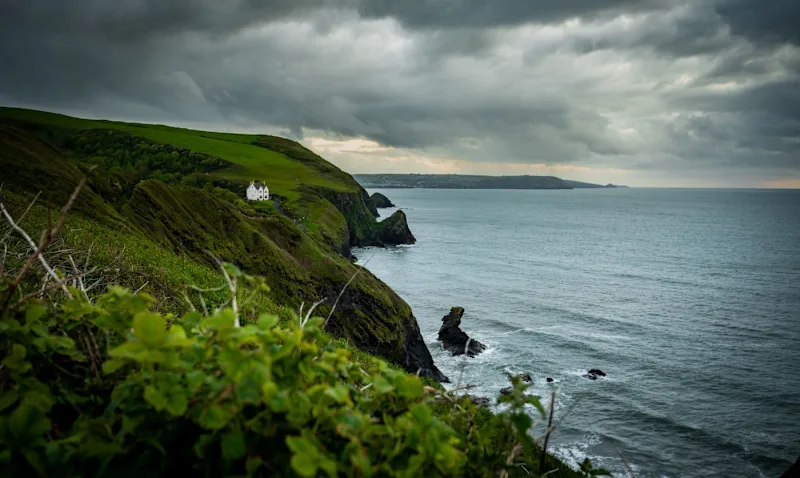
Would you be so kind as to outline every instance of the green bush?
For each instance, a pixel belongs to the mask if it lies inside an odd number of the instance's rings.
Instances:
[[[152,298],[114,286],[92,304],[78,289],[70,289],[72,299],[60,292],[46,303],[37,299],[17,300],[10,278],[0,278],[0,298],[15,296],[4,307],[0,324],[0,352],[5,355],[0,372],[0,475],[5,476],[162,476],[171,474],[217,476],[493,476],[538,476],[540,451],[531,436],[532,421],[525,409],[532,404],[544,414],[537,398],[523,394],[525,386],[516,381],[514,393],[501,399],[510,403],[509,411],[496,415],[476,407],[470,400],[427,386],[417,378],[373,358],[355,357],[322,331],[323,318],[292,316],[288,321],[267,314],[239,327],[234,308],[220,308],[206,315],[191,310],[180,316],[151,312]],[[582,476],[548,456],[545,468],[551,476]],[[234,280],[252,281],[230,265],[226,267]]]

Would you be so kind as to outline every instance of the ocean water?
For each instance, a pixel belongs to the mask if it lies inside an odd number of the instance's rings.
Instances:
[[[533,392],[544,397],[557,390],[555,453],[574,464],[586,457],[626,477],[623,456],[638,477],[778,477],[800,454],[800,191],[636,189],[540,191],[536,190],[466,190],[380,189],[405,212],[418,244],[387,249],[371,248],[354,251],[362,264],[396,290],[412,307],[438,367],[455,382],[476,386],[470,393],[494,398],[508,382],[503,372],[530,372],[534,378]],[[443,316],[455,305],[466,308],[462,329],[489,348],[476,358],[450,357],[435,340]],[[600,368],[609,375],[594,382],[582,377],[588,368]],[[394,210],[381,210],[385,218]]]

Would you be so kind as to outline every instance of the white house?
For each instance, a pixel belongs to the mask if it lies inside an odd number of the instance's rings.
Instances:
[[[247,201],[262,201],[269,200],[269,190],[265,183],[260,182],[252,181],[246,191]]]

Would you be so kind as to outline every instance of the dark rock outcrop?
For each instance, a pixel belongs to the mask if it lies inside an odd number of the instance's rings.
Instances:
[[[549,383],[553,382],[553,379],[551,377],[547,377],[546,381]]]
[[[371,207],[378,208],[385,208],[396,207],[385,195],[376,192],[371,195],[369,199],[369,203]]]
[[[787,471],[782,474],[780,478],[795,478],[800,477],[800,456],[796,461]]]
[[[450,382],[449,378],[442,373],[435,365],[428,348],[421,334],[416,320],[406,323],[406,331],[404,345],[404,366],[406,370],[412,373],[417,373],[421,376],[430,378],[438,382],[446,383]]]
[[[469,398],[470,398],[475,405],[482,408],[487,408],[491,405],[491,401],[489,398],[485,397],[481,397],[470,395],[465,395]]]
[[[607,375],[602,370],[598,369],[591,369],[583,376],[591,380],[596,380],[600,377],[604,377]]]
[[[513,391],[513,387],[508,386],[510,387],[505,387],[500,390],[501,395],[508,395],[512,393]]]
[[[409,228],[406,216],[403,211],[397,211],[385,220],[379,223],[379,230],[377,236],[379,245],[415,244],[416,240]]]
[[[461,319],[464,313],[464,309],[460,307],[453,307],[447,315],[442,318],[442,325],[438,334],[438,340],[442,342],[444,349],[454,355],[459,355],[466,354],[471,357],[480,353],[486,349],[486,346],[475,340],[471,340],[469,336],[460,329]]]

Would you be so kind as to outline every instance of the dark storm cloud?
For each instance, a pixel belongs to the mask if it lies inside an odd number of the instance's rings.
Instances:
[[[734,34],[746,36],[756,41],[783,42],[800,43],[800,3],[796,0],[774,0],[764,1],[742,0],[725,0],[717,5],[717,11],[731,28]]]
[[[236,128],[274,127],[300,138],[305,131],[325,132],[335,137],[363,137],[390,146],[447,158],[500,163],[575,163],[592,167],[645,168],[670,171],[703,166],[781,171],[798,176],[800,50],[791,21],[797,18],[797,1],[692,0],[577,0],[561,1],[505,0],[339,0],[119,0],[32,0],[0,3],[0,99],[3,103],[125,119],[203,124]]]
[[[409,26],[421,28],[445,28],[470,26],[483,27],[509,26],[530,23],[547,23],[560,22],[573,18],[590,19],[624,13],[635,13],[668,7],[674,0],[510,0],[505,1],[489,0],[364,0],[358,10],[367,17],[392,17]]]

